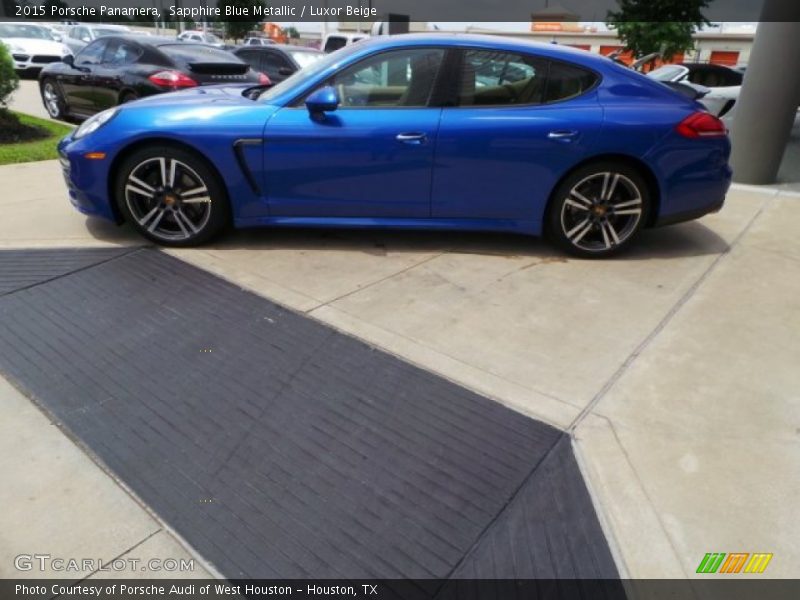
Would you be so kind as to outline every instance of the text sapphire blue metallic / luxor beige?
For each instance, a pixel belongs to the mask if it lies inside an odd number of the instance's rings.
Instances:
[[[732,177],[728,162],[730,143],[724,125],[693,99],[600,56],[565,47],[497,37],[423,34],[376,38],[350,45],[269,88],[249,84],[203,87],[146,98],[95,115],[60,143],[59,150],[71,201],[83,213],[132,224],[146,237],[164,245],[186,246],[207,242],[230,223],[237,227],[376,227],[513,232],[546,236],[567,251],[583,257],[608,256],[630,245],[643,228],[696,218],[721,208]]]

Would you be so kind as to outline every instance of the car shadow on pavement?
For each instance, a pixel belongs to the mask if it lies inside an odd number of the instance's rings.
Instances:
[[[555,259],[576,260],[542,239],[518,234],[473,232],[374,230],[331,229],[277,229],[266,228],[232,231],[208,247],[216,251],[235,250],[279,249],[283,250],[356,252],[378,255],[407,252],[445,252],[471,254],[486,256],[527,257],[540,257],[551,260]],[[665,259],[720,254],[728,249],[728,243],[711,229],[700,223],[694,222],[644,231],[631,249],[618,257],[623,260]]]
[[[354,252],[380,256],[395,253],[445,252],[486,256],[523,257],[540,257],[547,260],[577,260],[549,244],[546,240],[525,235],[502,233],[347,229],[287,228],[261,228],[230,231],[215,242],[204,247],[215,251],[236,250],[294,250],[306,252]],[[729,248],[727,242],[711,229],[697,221],[656,229],[644,230],[631,249],[619,255],[620,260],[666,259],[721,254]],[[106,242],[136,245],[149,245],[148,241],[138,235],[129,224],[119,226],[100,219],[87,218],[87,229],[95,239]]]

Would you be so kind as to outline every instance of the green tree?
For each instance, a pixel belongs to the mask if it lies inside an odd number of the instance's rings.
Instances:
[[[232,7],[248,9],[248,16],[237,16],[225,22],[224,26],[226,37],[231,38],[236,41],[245,37],[262,22],[262,17],[255,14],[254,8],[267,6],[266,0],[220,0],[219,7],[224,15],[228,6]]]
[[[293,26],[289,27],[285,29],[285,34],[291,39],[299,39],[300,37],[299,31]]]
[[[701,11],[708,6],[708,0],[617,0],[621,10],[608,12],[607,23],[610,29],[615,29],[628,50],[632,51],[637,58],[655,52],[660,52],[665,60],[669,60],[675,55],[693,48],[693,34],[700,26],[710,24]]]
[[[14,64],[11,56],[6,46],[0,42],[0,110],[5,110],[12,94],[18,88],[18,76],[14,68]]]

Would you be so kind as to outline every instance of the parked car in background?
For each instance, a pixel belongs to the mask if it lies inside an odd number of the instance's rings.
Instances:
[[[274,40],[264,37],[253,36],[255,37],[249,37],[244,40],[242,46],[267,46],[277,44]]]
[[[0,40],[10,51],[14,64],[14,68],[19,74],[36,73],[48,64],[61,61],[71,53],[68,47],[54,39],[49,29],[43,25],[17,22],[0,22]]]
[[[267,46],[247,46],[241,47],[234,51],[237,56],[249,64],[254,70],[267,75],[273,84],[282,81],[299,70],[314,63],[326,55],[322,52],[314,49],[296,46],[275,44]]]
[[[745,70],[739,70],[720,65],[683,63],[664,65],[648,73],[648,77],[659,81],[680,83],[688,82],[709,88],[709,92],[699,100],[712,114],[719,117],[724,116],[733,108],[740,92]]]
[[[71,202],[82,212],[116,221],[128,221],[144,236],[163,245],[188,246],[206,242],[229,226],[362,227],[502,231],[547,236],[567,251],[586,257],[608,256],[630,245],[643,228],[697,218],[722,207],[731,179],[729,138],[721,121],[666,86],[597,55],[565,47],[491,36],[410,35],[380,37],[347,47],[312,64],[275,86],[259,91],[243,86],[222,86],[155,97],[99,113],[58,144]],[[478,82],[478,70],[495,78]]]
[[[369,34],[353,34],[331,33],[332,34],[327,34],[323,40],[321,47],[324,53],[331,53],[344,47],[369,38]]]
[[[177,36],[177,39],[182,42],[189,42],[207,44],[219,48],[224,47],[224,41],[213,33],[200,31],[186,31]]]
[[[248,65],[230,53],[210,46],[177,41],[173,38],[161,38],[153,36],[112,36],[101,37],[89,44],[73,59],[50,65],[39,74],[39,85],[44,105],[52,118],[86,118],[97,112],[150,95],[204,85],[226,83],[269,84],[269,78],[250,69]]]
[[[84,23],[69,27],[62,41],[69,47],[74,56],[88,44],[95,40],[104,36],[125,34],[131,32],[130,28],[126,26],[105,24],[92,25]]]

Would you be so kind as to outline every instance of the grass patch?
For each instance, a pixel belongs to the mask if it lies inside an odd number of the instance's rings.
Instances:
[[[57,143],[60,139],[72,130],[72,126],[42,119],[19,113],[10,112],[11,115],[17,117],[22,128],[29,131],[37,131],[41,138],[34,141],[7,143],[0,144],[0,165],[47,160],[58,158]]]

